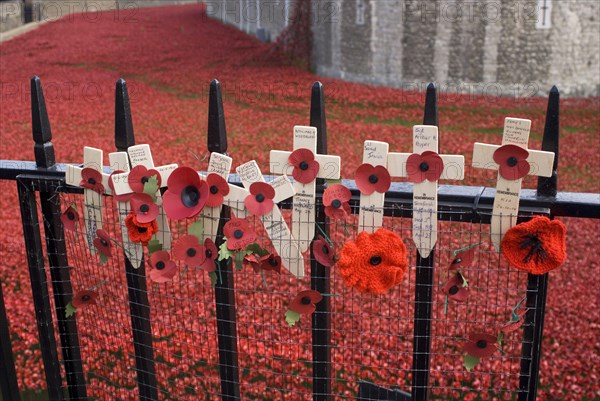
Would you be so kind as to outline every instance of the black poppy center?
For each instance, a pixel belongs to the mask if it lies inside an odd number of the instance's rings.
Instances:
[[[145,233],[149,230],[145,227],[138,226],[137,229],[138,233]]]
[[[307,305],[311,304],[311,299],[308,297],[303,297],[301,300],[301,302],[303,305]]]
[[[486,348],[488,344],[486,340],[479,340],[478,342],[477,340],[476,346],[481,349],[485,349]]]
[[[305,161],[303,161],[299,164],[299,168],[304,171],[308,169],[309,168],[309,164]]]
[[[212,250],[208,249],[206,249],[205,254],[207,258],[212,258],[213,255]]]
[[[376,184],[379,180],[378,176],[374,174],[370,175],[368,179],[371,184]]]
[[[155,264],[155,268],[158,270],[162,270],[166,267],[164,262],[162,261],[160,261]]]
[[[193,186],[188,186],[181,192],[181,199],[184,206],[188,208],[194,207],[199,203],[200,195],[197,187]]]
[[[449,294],[452,295],[454,295],[458,293],[459,291],[458,287],[455,285],[453,285],[449,290]]]
[[[547,256],[547,252],[544,248],[541,240],[539,237],[538,233],[524,236],[520,244],[520,249],[524,250],[528,250],[528,253],[524,256],[523,261],[524,263],[528,263],[533,260],[536,264],[543,263]]]
[[[238,229],[234,231],[234,236],[236,239],[240,239],[242,238],[244,234],[243,231]]]
[[[419,168],[421,172],[427,172],[429,169],[429,164],[426,162],[422,162],[421,164],[420,162]]]
[[[86,181],[91,185],[96,185],[96,180],[94,178],[90,178]]]
[[[81,298],[82,301],[87,302],[91,300],[91,296],[86,294],[87,295],[83,295]]]
[[[105,247],[107,247],[109,245],[107,241],[104,239],[100,239],[100,243]]]
[[[322,252],[326,255],[330,254],[329,253],[329,248],[325,245],[323,245],[322,248]]]
[[[145,204],[142,204],[140,207],[140,211],[143,213],[148,213],[150,209],[149,205]]]
[[[262,194],[257,194],[255,198],[258,203],[260,203],[264,202],[265,198],[266,197]]]
[[[507,164],[509,167],[513,167],[517,165],[518,161],[516,157],[512,156],[507,159]]]
[[[342,206],[342,202],[338,199],[334,199],[336,200],[333,200],[331,205],[332,205],[333,208],[338,209]]]
[[[213,194],[217,194],[219,192],[219,188],[215,185],[212,185],[210,188],[210,193]]]
[[[186,253],[188,257],[195,257],[197,253],[197,250],[194,248],[189,248]]]
[[[141,179],[141,183],[144,184],[145,184],[149,181],[149,177],[147,176],[143,176]]]
[[[458,264],[462,262],[462,259],[460,258],[455,258],[452,263],[453,264]]]
[[[272,267],[276,267],[278,264],[277,260],[274,258],[270,258],[268,262]]]
[[[372,258],[371,256],[370,263],[371,265],[376,266],[380,264],[381,264],[382,260],[383,259],[379,256],[373,256]]]
[[[74,212],[70,211],[67,214],[67,218],[70,220],[75,220],[75,216]]]

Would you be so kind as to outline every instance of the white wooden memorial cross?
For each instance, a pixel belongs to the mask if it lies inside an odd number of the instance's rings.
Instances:
[[[316,179],[304,184],[295,179],[294,186],[295,194],[293,200],[292,233],[298,242],[303,253],[308,249],[315,234],[315,227]],[[317,155],[317,131],[316,127],[300,126],[294,126],[293,150],[306,149],[311,151],[319,165],[318,173],[316,178],[331,179],[339,179],[341,160],[340,156],[322,155]],[[288,161],[293,152],[270,150],[270,167],[271,173],[291,176],[294,168]]]
[[[505,122],[502,142],[502,146],[479,143],[474,143],[472,167],[499,170],[491,221],[491,239],[496,251],[500,253],[500,243],[506,231],[516,224],[519,207],[519,201],[522,179],[510,172],[501,175],[501,168],[509,169],[519,167],[523,161],[513,155],[508,155],[503,167],[496,163],[494,156],[495,152],[507,145],[515,145],[525,150],[526,158],[525,169],[521,175],[531,175],[548,177],[552,175],[554,156],[554,152],[528,150],[528,142],[531,124],[530,120],[506,117]],[[496,159],[501,156],[497,155]]]
[[[148,169],[154,169],[161,175],[161,188],[166,187],[169,176],[178,166],[177,164],[155,167],[149,145],[143,144],[130,147],[127,150],[132,167],[143,166]],[[162,246],[163,250],[170,250],[171,246],[171,238],[169,224],[167,217],[162,206],[162,200],[159,187],[156,194],[156,203],[159,208],[159,214],[156,220],[158,225],[158,231],[156,235]],[[114,190],[117,195],[125,195],[133,192],[128,182],[129,173],[113,174],[112,181],[113,179]]]
[[[92,189],[84,187],[84,216],[85,236],[89,251],[92,255],[96,255],[96,250],[93,244],[98,229],[102,229],[102,194]],[[103,188],[103,192],[108,194],[111,192],[108,183],[110,175],[103,173],[103,151],[99,149],[88,147],[84,147],[84,162],[82,167],[75,166],[71,165],[67,166],[66,174],[65,178],[66,184],[79,187],[83,180],[82,173],[84,169],[92,169],[100,174]],[[95,182],[90,182],[89,185],[97,184]],[[90,180],[95,181],[91,178]]]
[[[391,177],[409,177],[417,169],[424,174],[428,172],[434,177],[440,177],[432,181],[423,175],[421,182],[414,182],[413,193],[413,209],[412,232],[413,240],[422,259],[428,257],[437,241],[437,215],[438,197],[437,192],[439,179],[462,180],[464,176],[464,157],[460,155],[439,155],[443,165],[438,165],[428,162],[429,159],[419,160],[425,151],[438,153],[439,143],[438,126],[418,125],[413,127],[413,154],[405,153],[389,153],[388,158],[388,169]],[[408,159],[417,155],[415,160],[418,164]]]
[[[141,243],[132,242],[129,237],[128,231],[126,225],[126,219],[131,210],[129,202],[116,201],[119,214],[123,245],[127,258],[135,269],[139,268],[143,259],[143,247]],[[112,171],[121,171],[125,173],[129,172],[130,170],[129,158],[127,152],[114,152],[109,154],[109,160]]]
[[[376,191],[369,195],[361,192],[360,199],[359,219],[358,226],[358,232],[366,232],[373,233],[382,226],[383,220],[383,209],[385,197],[385,193],[380,193]],[[362,163],[374,166],[382,166],[387,168],[387,162],[389,147],[389,143],[368,140],[364,142]]]
[[[295,193],[291,182],[287,176],[283,175],[269,183],[275,191],[275,196],[273,200],[275,204],[272,210],[260,218],[277,253],[282,259],[282,263],[292,274],[298,278],[304,278],[304,259],[298,243],[294,238],[277,205],[281,201],[293,196]],[[245,188],[249,189],[252,183],[265,181],[259,168],[256,161],[251,161],[238,167],[236,170]]]

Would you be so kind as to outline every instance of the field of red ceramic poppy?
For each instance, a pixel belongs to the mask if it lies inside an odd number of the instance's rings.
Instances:
[[[208,84],[217,77],[223,85],[230,153],[236,166],[254,158],[267,173],[269,149],[291,150],[293,125],[308,125],[310,86],[318,79],[326,85],[329,152],[342,156],[342,177],[351,178],[362,157],[362,142],[368,138],[389,142],[391,152],[408,152],[412,145],[411,126],[422,121],[423,93],[373,87],[318,77],[298,68],[271,45],[263,44],[236,30],[206,18],[199,5],[140,10],[130,19],[114,13],[70,16],[0,45],[0,159],[31,160],[33,156],[30,122],[29,80],[34,74],[42,77],[58,162],[81,163],[83,146],[102,148],[106,154],[114,150],[114,82],[121,77],[128,81],[137,143],[151,143],[156,165],[175,163],[205,170]],[[445,283],[452,250],[484,241],[477,251],[478,267],[466,271],[477,297],[467,305],[450,304],[445,315],[443,297],[436,297],[434,308],[432,379],[435,396],[441,399],[514,399],[518,378],[520,348],[516,332],[507,339],[504,351],[483,362],[468,374],[462,366],[462,344],[470,331],[492,329],[506,320],[525,292],[525,275],[512,269],[489,248],[486,226],[453,222],[442,225],[436,291]],[[598,294],[598,221],[566,218],[568,262],[551,274],[541,362],[539,400],[600,400],[600,309]],[[249,399],[311,399],[310,318],[304,318],[294,327],[288,327],[283,318],[291,297],[311,285],[308,279],[297,280],[288,274],[259,276],[250,269],[235,273],[242,392]],[[386,295],[365,297],[343,286],[339,273],[333,267],[332,308],[334,388],[338,399],[353,399],[360,379],[407,389],[410,382],[414,280],[414,256],[410,257],[407,278]],[[215,399],[219,389],[217,339],[214,321],[214,294],[208,278],[200,272],[182,271],[173,284],[149,285],[158,376],[163,399]],[[117,257],[100,267],[85,252],[81,236],[68,238],[72,256],[74,289],[85,289],[107,281],[99,290],[99,305],[76,312],[91,395],[106,399],[128,399],[136,392],[125,278]],[[21,389],[40,390],[45,386],[21,231],[15,183],[2,182],[0,248],[2,252],[0,271]],[[531,149],[540,147],[545,115],[545,99],[462,95],[440,93],[440,151],[451,154],[463,154],[470,165],[473,142],[500,143],[504,117],[509,116],[532,119]],[[598,99],[562,99],[559,190],[599,193],[600,116]],[[495,172],[467,168],[464,183],[495,186]],[[385,226],[402,236],[411,256],[410,219],[386,220]],[[337,243],[355,236],[354,220],[334,228]],[[107,229],[118,239],[115,217],[107,206]],[[523,186],[533,188],[536,179],[526,178]],[[185,227],[172,226],[176,239]]]

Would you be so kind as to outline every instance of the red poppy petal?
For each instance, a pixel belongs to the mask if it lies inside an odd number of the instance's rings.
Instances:
[[[422,156],[418,154],[411,154],[407,160],[406,168],[407,176],[409,181],[415,183],[422,183],[425,179],[425,174],[420,170],[420,166],[423,161]]]
[[[275,191],[273,187],[269,184],[264,182],[254,182],[256,183],[252,183],[249,190],[252,195],[256,195],[261,194],[267,199],[274,199],[275,195]]]
[[[144,165],[140,165],[134,167],[130,172],[128,176],[128,183],[133,192],[140,193],[144,193],[144,188],[145,182],[144,178],[148,179],[155,175],[160,187],[161,182],[161,178],[159,173],[155,170],[148,170]]]
[[[490,356],[496,352],[496,347],[497,337],[484,333],[476,333],[469,335],[469,339],[464,345],[464,349],[467,353],[471,355],[479,358],[486,357]],[[479,345],[486,345],[483,347]],[[483,342],[480,344],[479,342]]]
[[[61,215],[61,221],[63,224],[64,228],[71,231],[75,231],[76,230],[76,226],[79,220],[79,216],[77,212],[73,207],[68,207]]]
[[[152,281],[158,283],[164,283],[172,280],[172,279],[177,273],[177,265],[172,261],[165,262],[165,267],[161,270],[153,268],[148,274],[148,278]]]
[[[444,165],[443,160],[437,153],[429,151],[425,151],[427,152],[423,152],[423,160],[428,164],[429,168],[425,174],[426,179],[432,182],[439,180],[442,174],[444,169]]]
[[[257,201],[254,195],[250,195],[245,198],[244,203],[246,207],[250,213],[256,216],[262,216],[270,212],[274,208],[274,203],[272,199],[265,198],[262,203]]]
[[[471,248],[458,252],[448,268],[454,270],[463,267],[467,267],[473,262],[475,253],[475,247],[471,247]]]
[[[149,260],[149,264],[152,268],[156,268],[156,264],[159,262],[167,263],[166,262],[170,261],[170,256],[168,252],[164,251],[158,251],[153,253]]]
[[[312,242],[312,249],[314,258],[322,265],[328,267],[333,266],[334,262],[334,252],[332,248],[329,244],[324,238],[320,237],[320,238]]]
[[[73,298],[71,304],[72,302],[73,307],[78,308],[83,307],[89,305],[97,305],[96,301],[97,295],[94,291],[88,290],[84,290],[77,292]]]
[[[314,161],[315,157],[311,150],[305,148],[301,148],[296,150],[292,152],[288,159],[288,161],[291,165],[295,167],[299,167],[300,163]]]
[[[233,217],[233,218],[224,225],[224,234],[228,239],[233,238],[236,230],[240,230],[244,232],[248,230],[249,226],[248,222],[243,219]]]
[[[201,179],[198,173],[193,169],[186,166],[182,166],[177,168],[173,171],[169,177],[167,184],[168,184],[168,190],[176,194],[180,194],[186,187],[191,186],[199,187]]]
[[[175,259],[180,260],[184,260],[188,257],[187,252],[188,248],[199,247],[199,241],[197,237],[192,235],[185,235],[180,238],[174,245],[172,250],[172,254]]]
[[[220,193],[215,194],[209,193],[206,203],[206,207],[214,208],[218,207],[222,205],[224,200],[224,196]]]
[[[357,186],[361,192],[366,195],[369,195],[375,192],[375,188],[373,184],[369,180],[371,175],[375,175],[375,168],[370,164],[365,163],[358,167],[355,174],[355,181]]]
[[[319,173],[320,167],[319,163],[314,160],[307,162],[307,167],[304,171],[299,167],[294,167],[292,174],[293,178],[300,183],[307,184],[314,181]]]
[[[131,207],[133,212],[135,213],[136,219],[138,222],[144,224],[149,223],[155,220],[159,213],[159,209],[150,196],[146,194],[138,194],[133,195],[130,200]]]
[[[378,182],[374,184],[375,190],[380,193],[384,193],[388,191],[391,185],[391,178],[388,171],[385,167],[381,166],[375,166],[375,174],[378,178]]]
[[[334,184],[327,187],[323,195],[323,202],[325,206],[331,206],[332,202],[336,199],[343,203],[348,202],[351,198],[351,192],[348,188],[341,184]]]
[[[522,178],[529,174],[530,170],[530,165],[528,161],[526,160],[519,160],[517,166],[518,178]]]

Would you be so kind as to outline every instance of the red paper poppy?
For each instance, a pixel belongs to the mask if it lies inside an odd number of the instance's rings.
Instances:
[[[65,229],[72,231],[76,231],[76,226],[79,220],[79,216],[77,211],[71,204],[61,215],[61,221]]]
[[[464,351],[473,356],[479,358],[488,357],[495,353],[497,348],[496,345],[497,341],[497,337],[489,334],[485,333],[476,332],[469,335],[468,340],[463,346]]]
[[[243,260],[243,266],[246,267],[251,267],[254,271],[256,273],[260,272],[260,262],[258,257],[254,254],[249,254],[251,255],[246,255]]]
[[[128,202],[133,194],[131,194],[115,195],[115,191],[113,179],[113,176],[117,174],[125,173],[125,171],[119,170],[115,170],[117,171],[113,171],[109,178],[108,183],[109,181],[109,187],[111,190],[113,194],[113,198],[118,202]]]
[[[224,225],[224,234],[227,239],[227,248],[231,250],[240,250],[255,242],[256,237],[256,233],[250,229],[247,221],[238,218],[232,217],[233,218]]]
[[[525,149],[516,145],[508,144],[500,147],[494,152],[493,157],[494,161],[499,165],[499,172],[502,177],[508,180],[516,180],[524,177],[530,172],[530,163],[526,160],[530,153]]]
[[[168,189],[163,196],[163,206],[166,213],[169,218],[177,220],[188,218],[193,218],[201,212],[205,206],[208,199],[209,190],[207,182],[202,180],[199,175],[193,168],[185,167],[179,167],[173,171],[168,180]]]
[[[143,224],[148,223],[156,219],[159,213],[159,208],[153,201],[152,197],[149,195],[141,193],[136,193],[131,196],[130,200],[130,204],[132,211],[135,215],[138,222]]]
[[[222,205],[225,197],[229,194],[229,186],[227,182],[224,178],[217,174],[212,173],[207,176],[206,181],[209,189],[208,196],[206,203],[206,206],[214,208],[218,207]]]
[[[551,220],[544,216],[537,216],[531,220],[517,225],[508,230],[501,242],[501,249],[503,254],[510,263],[518,269],[523,270],[535,275],[539,275],[544,274],[561,266],[564,262],[566,258],[566,227],[562,222],[555,220]]]
[[[349,189],[340,184],[335,184],[327,187],[323,195],[323,203],[325,207],[325,214],[331,219],[338,220],[342,220],[352,213],[348,202],[351,198],[351,193]]]
[[[329,243],[323,237],[319,235],[318,239],[314,240],[312,243],[312,249],[313,255],[317,262],[326,267],[332,267],[335,263],[335,257],[333,249]]]
[[[455,257],[451,263],[449,267],[450,270],[456,270],[460,268],[468,267],[473,262],[475,253],[475,248],[473,247],[468,249],[457,252]]]
[[[72,306],[78,309],[86,307],[90,305],[97,305],[96,300],[98,295],[94,291],[88,290],[83,290],[76,293],[72,300]]]
[[[355,288],[360,292],[380,294],[385,292],[395,285],[401,282],[407,269],[406,247],[400,237],[387,229],[380,228],[374,234],[363,232],[358,235],[355,242],[348,242],[343,246],[337,265],[346,286]]]
[[[373,192],[384,193],[389,190],[391,183],[391,178],[387,169],[382,166],[374,166],[370,164],[363,164],[356,169],[355,178],[356,184],[362,193],[366,195],[372,194]]]
[[[165,251],[158,251],[153,253],[149,260],[149,264],[152,269],[148,274],[148,278],[152,281],[158,283],[164,283],[170,281],[177,273],[177,264],[171,260],[169,253]]]
[[[516,331],[523,325],[524,321],[524,316],[527,311],[526,311],[519,315],[518,316],[517,320],[512,320],[502,325],[498,328],[498,331],[500,331],[506,334],[511,333]]]
[[[173,255],[176,259],[184,261],[189,267],[198,267],[202,265],[206,258],[206,251],[204,246],[200,245],[198,237],[191,235],[182,236],[173,247]]]
[[[312,290],[304,290],[297,294],[290,304],[289,309],[293,311],[302,315],[309,315],[313,313],[316,309],[316,305],[324,298],[319,292]]]
[[[99,228],[96,232],[97,237],[93,240],[93,244],[99,253],[106,257],[110,257],[112,253],[112,246],[111,239],[107,232]]]
[[[133,192],[138,193],[144,193],[144,185],[148,182],[150,178],[154,177],[157,179],[159,189],[161,186],[161,177],[160,173],[156,170],[152,169],[148,169],[142,165],[138,165],[131,170],[128,176],[128,183]]]
[[[211,238],[206,238],[204,242],[205,261],[199,266],[208,273],[216,271],[216,260],[218,256],[218,250],[214,242]]]
[[[420,183],[426,180],[433,182],[438,181],[443,172],[444,166],[443,160],[436,152],[430,151],[425,151],[421,154],[413,154],[408,157],[406,168],[407,174],[409,181],[416,183]]]
[[[128,214],[125,220],[126,227],[128,231],[128,235],[131,241],[135,243],[140,243],[146,247],[152,238],[154,234],[158,232],[158,225],[155,219],[147,223],[140,223],[137,218],[134,212]]]
[[[460,274],[456,274],[449,280],[448,280],[442,288],[442,292],[450,299],[459,302],[465,302],[469,296],[469,292],[468,288],[464,287],[463,284],[464,282],[462,277]]]
[[[267,214],[273,209],[274,205],[275,189],[270,185],[263,182],[256,182],[250,185],[250,194],[245,198],[244,203],[246,207],[253,215],[260,216]]]
[[[271,254],[260,258],[259,263],[260,261],[260,269],[267,271],[274,271],[280,274],[281,270],[281,257],[275,254]]]
[[[315,159],[315,155],[311,150],[304,148],[298,149],[291,153],[288,159],[289,163],[294,167],[292,173],[293,178],[300,183],[307,184],[315,180],[318,174],[320,167],[319,163]]]
[[[104,194],[104,187],[102,183],[102,174],[98,171],[94,169],[90,168],[84,168],[81,173],[82,177],[82,181],[80,182],[80,186],[87,189],[90,189],[100,194]]]

